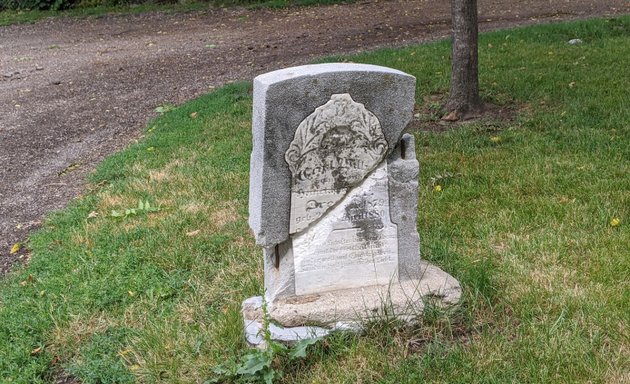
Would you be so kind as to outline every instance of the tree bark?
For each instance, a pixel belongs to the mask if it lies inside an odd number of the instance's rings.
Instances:
[[[445,107],[447,113],[446,120],[456,120],[481,113],[482,104],[479,94],[478,69],[478,33],[477,0],[451,0],[452,32],[452,70],[449,97]]]

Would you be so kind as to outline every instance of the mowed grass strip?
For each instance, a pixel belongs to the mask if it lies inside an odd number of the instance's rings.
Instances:
[[[32,23],[42,20],[63,17],[77,18],[98,17],[117,15],[137,14],[151,12],[171,13],[192,12],[201,12],[215,8],[242,6],[248,8],[282,8],[350,3],[355,0],[206,0],[195,0],[179,2],[161,2],[147,1],[143,3],[127,3],[114,0],[104,0],[84,1],[68,9],[58,10],[23,9],[17,10],[11,9],[7,4],[3,4],[4,0],[0,0],[0,26],[24,23]]]
[[[630,17],[500,31],[483,35],[480,42],[481,86],[485,100],[516,110],[511,120],[483,119],[439,133],[421,128],[438,125],[439,101],[449,87],[449,46],[447,42],[336,59],[390,66],[417,75],[419,114],[414,124],[421,169],[419,219],[423,257],[444,268],[463,283],[465,294],[461,308],[449,313],[431,307],[416,327],[403,327],[387,318],[369,325],[365,335],[336,335],[311,349],[307,358],[298,363],[275,362],[286,383],[414,382],[576,382],[621,383],[630,381],[630,98],[630,72],[624,62],[630,55]],[[201,383],[213,377],[213,367],[236,360],[245,353],[239,309],[243,298],[263,293],[261,253],[250,236],[247,223],[248,168],[251,145],[251,85],[238,83],[197,99],[159,117],[150,124],[143,140],[106,160],[91,178],[93,188],[63,211],[50,216],[42,229],[30,239],[31,262],[0,281],[0,378],[9,383],[46,383],[61,375],[77,377],[82,383]],[[150,203],[151,210],[138,209],[138,201]],[[567,44],[573,38],[582,38],[583,44]],[[111,212],[127,212],[120,218]]]

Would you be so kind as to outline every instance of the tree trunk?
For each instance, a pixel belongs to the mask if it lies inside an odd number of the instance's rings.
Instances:
[[[449,97],[445,107],[447,113],[446,120],[457,120],[481,113],[482,104],[479,94],[478,69],[478,35],[477,0],[451,0],[452,26],[452,70]]]

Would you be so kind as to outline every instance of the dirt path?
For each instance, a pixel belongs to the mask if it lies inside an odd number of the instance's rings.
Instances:
[[[37,227],[44,213],[64,207],[69,200],[82,192],[85,174],[107,155],[122,148],[139,134],[140,130],[154,114],[154,107],[166,103],[180,104],[230,80],[250,79],[257,74],[289,65],[303,64],[325,55],[354,52],[385,46],[399,46],[444,37],[449,33],[449,1],[394,1],[362,2],[346,5],[276,10],[217,9],[183,14],[150,14],[80,19],[51,19],[34,24],[0,27],[0,274],[16,261],[20,254],[8,255],[11,246]],[[630,13],[630,0],[531,0],[527,1],[479,0],[480,26],[482,30],[568,19]]]

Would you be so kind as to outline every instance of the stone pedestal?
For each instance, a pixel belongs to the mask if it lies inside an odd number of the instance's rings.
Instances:
[[[272,339],[288,343],[302,339],[325,336],[333,331],[339,330],[360,331],[363,324],[368,321],[394,317],[411,322],[421,315],[427,300],[433,300],[445,305],[454,305],[459,301],[462,291],[458,282],[440,269],[425,262],[420,262],[423,275],[419,280],[394,281],[390,284],[376,285],[331,291],[322,293],[281,299],[268,305],[267,310],[269,318],[275,323],[270,326]],[[244,301],[242,307],[247,341],[252,345],[258,345],[263,341],[262,334],[263,323],[262,296],[257,296]]]

